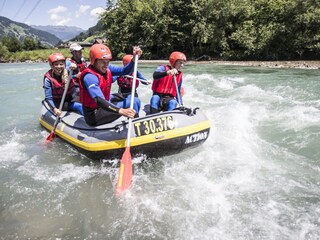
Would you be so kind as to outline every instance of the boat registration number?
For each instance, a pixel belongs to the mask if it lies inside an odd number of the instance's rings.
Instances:
[[[163,116],[165,117],[161,117],[147,120],[139,122],[134,123],[134,126],[135,132],[138,137],[141,136],[145,135],[152,134],[165,131],[174,129],[175,127],[175,125],[173,121],[173,117],[171,116]]]

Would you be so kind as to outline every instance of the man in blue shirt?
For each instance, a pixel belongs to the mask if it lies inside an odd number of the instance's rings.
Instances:
[[[84,115],[86,123],[90,125],[95,126],[111,122],[122,116],[133,118],[135,115],[135,110],[130,108],[119,108],[110,102],[110,93],[113,75],[118,75],[116,76],[131,74],[134,68],[134,57],[129,64],[123,67],[117,67],[108,64],[112,58],[111,50],[103,44],[94,44],[90,49],[90,65],[82,73],[80,77],[80,100],[83,105]],[[133,55],[141,56],[142,50],[138,47],[134,47],[133,51]]]

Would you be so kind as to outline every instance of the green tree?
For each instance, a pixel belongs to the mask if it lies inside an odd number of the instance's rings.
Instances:
[[[318,58],[320,53],[320,1],[314,0],[191,0],[178,0],[174,1],[164,0],[120,0],[108,5],[107,10],[101,19],[103,26],[101,35],[107,36],[109,45],[115,57],[120,57],[126,52],[131,52],[131,47],[136,44],[140,44],[144,48],[144,58],[166,58],[172,50],[179,50],[185,52],[189,59],[198,57],[204,54],[219,58],[245,60],[256,59],[273,60],[305,58]]]
[[[26,50],[32,50],[39,49],[40,47],[40,41],[37,39],[33,39],[29,37],[25,37],[23,43],[23,49]]]
[[[1,43],[3,42],[0,42],[0,61],[4,61],[8,55],[9,53],[9,52],[6,46]]]
[[[6,46],[9,52],[14,52],[21,51],[22,49],[22,43],[15,37],[6,36],[2,38],[2,44]]]

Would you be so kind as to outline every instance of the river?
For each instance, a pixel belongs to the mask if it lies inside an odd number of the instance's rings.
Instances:
[[[148,160],[133,158],[134,177],[131,189],[120,198],[115,196],[114,189],[119,160],[94,161],[81,154],[61,139],[55,138],[51,144],[44,143],[49,133],[39,125],[40,103],[43,98],[42,76],[48,69],[48,64],[0,64],[0,124],[0,239],[180,239],[236,240],[259,239],[320,239],[320,75],[317,69],[288,69],[202,64],[187,64],[184,68],[184,105],[202,109],[210,119],[211,131],[208,140],[199,147],[171,156]],[[157,65],[143,62],[138,67],[145,77],[150,78]],[[140,85],[138,91],[143,102],[148,102],[151,96],[150,86]]]

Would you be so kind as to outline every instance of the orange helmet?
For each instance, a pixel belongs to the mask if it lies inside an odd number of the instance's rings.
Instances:
[[[174,65],[177,60],[181,60],[186,61],[186,57],[184,53],[176,51],[174,52],[172,52],[169,58],[169,61],[172,67],[174,67]]]
[[[125,55],[122,60],[123,60],[123,65],[125,66],[126,65],[132,60],[133,56],[134,55]]]
[[[53,64],[53,63],[57,61],[65,61],[65,58],[63,54],[59,53],[54,53],[50,55],[49,55],[48,59],[50,66],[51,68]]]
[[[90,64],[93,65],[94,65],[96,59],[105,59],[110,60],[112,59],[112,55],[110,49],[106,46],[103,44],[94,44],[90,49],[89,58],[90,56]]]

